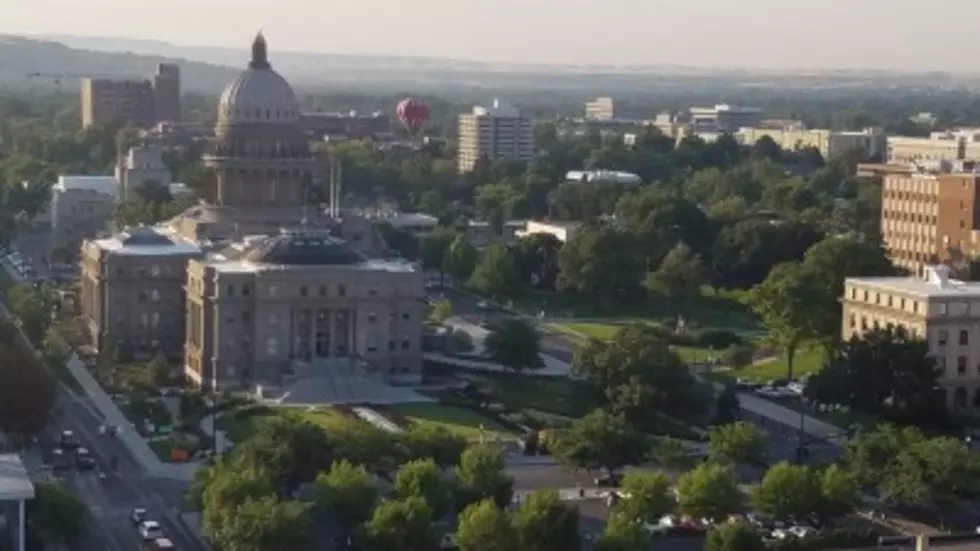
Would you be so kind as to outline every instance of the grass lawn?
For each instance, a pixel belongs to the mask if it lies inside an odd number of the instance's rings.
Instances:
[[[233,442],[241,442],[254,434],[261,422],[272,417],[293,415],[327,429],[341,423],[357,422],[332,409],[324,408],[312,410],[297,408],[274,408],[257,407],[247,407],[240,410],[234,410],[226,413],[219,418],[217,422],[219,430],[224,431]]]
[[[468,409],[431,403],[408,403],[375,408],[382,414],[393,413],[393,421],[398,423],[400,417],[412,425],[441,427],[470,440],[476,440],[483,436],[489,439],[513,440],[517,438],[516,434],[508,430],[491,420]]]
[[[494,398],[510,410],[517,411],[530,409],[571,418],[578,418],[584,416],[598,406],[597,398],[591,388],[584,383],[565,378],[555,377],[538,377],[531,375],[518,375],[494,373],[466,373],[462,378],[478,386],[489,387]]]
[[[713,373],[713,378],[720,379],[731,379],[739,377],[758,382],[767,382],[774,379],[781,379],[787,377],[788,364],[784,353],[771,360],[763,361],[739,370],[731,370],[717,371]],[[798,377],[818,371],[824,366],[824,353],[822,349],[815,347],[797,352],[794,361],[794,377]]]

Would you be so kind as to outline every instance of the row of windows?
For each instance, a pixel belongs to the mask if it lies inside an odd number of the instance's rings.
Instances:
[[[906,200],[913,201],[917,203],[923,203],[938,204],[938,197],[935,195],[925,193],[909,191],[891,190],[885,190],[883,194],[884,199]]]
[[[270,356],[278,355],[279,347],[279,339],[274,337],[270,337],[266,339],[266,354]],[[411,350],[411,340],[401,340],[401,350]],[[394,351],[397,347],[397,343],[393,340],[388,340],[388,351]],[[366,350],[369,352],[377,352],[377,346],[368,346]]]
[[[268,296],[275,297],[279,296],[279,285],[271,284],[267,286]],[[241,290],[241,297],[247,297],[251,296],[252,284],[243,284]],[[231,297],[236,296],[237,288],[233,283],[226,286],[226,296]],[[342,297],[346,295],[346,284],[338,284],[336,288],[336,296]],[[301,297],[306,297],[310,296],[310,288],[306,285],[301,285],[298,290]],[[323,297],[328,296],[328,287],[325,285],[320,285],[317,291],[318,296]],[[377,290],[372,289],[368,291],[368,295],[373,297],[378,295]]]
[[[274,312],[268,315],[267,321],[269,325],[278,325],[279,321],[279,314]],[[251,311],[243,311],[240,316],[242,323],[251,323]],[[369,322],[373,323],[377,321],[377,314],[374,312],[370,312],[367,318]],[[405,312],[400,315],[403,320],[410,320],[412,314]],[[388,316],[390,321],[396,319],[397,315],[395,312],[389,312]],[[235,323],[236,317],[227,317],[226,322],[230,324]]]
[[[925,215],[917,213],[899,212],[888,210],[883,210],[882,218],[886,220],[891,220],[907,222],[915,222],[921,224],[937,225],[937,216],[933,215]]]
[[[884,295],[879,292],[874,292],[874,304],[881,305],[885,302],[890,309],[897,305],[900,309],[905,310],[907,305],[907,300],[903,297],[897,297],[897,299],[891,295]],[[909,300],[913,313],[918,313],[919,309],[919,301]],[[867,289],[862,292],[863,301],[870,303],[871,294]],[[851,287],[851,299],[858,300],[858,289]],[[940,305],[945,307],[945,304]]]
[[[870,325],[867,318],[862,315],[860,322],[860,327],[862,331],[866,331],[872,328],[876,330],[883,328],[878,320],[874,320]],[[858,324],[856,316],[852,313],[849,319],[849,325],[851,329],[856,329]],[[918,331],[916,328],[912,328],[910,332],[912,338],[918,338]],[[892,323],[887,323],[886,326],[889,329],[894,329],[895,325]]]
[[[965,376],[968,368],[968,359],[964,356],[958,356],[956,366],[957,374],[961,376]],[[946,358],[943,356],[938,356],[936,359],[938,367],[945,371],[946,365]],[[976,367],[976,373],[980,375],[980,363]]]

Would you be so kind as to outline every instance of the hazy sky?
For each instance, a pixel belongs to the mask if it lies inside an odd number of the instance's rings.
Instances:
[[[153,38],[185,45],[246,46],[257,28],[264,29],[271,48],[340,53],[417,55],[493,61],[595,64],[671,64],[722,67],[797,68],[868,68],[961,70],[980,70],[977,42],[980,0],[331,0],[0,0],[0,32],[15,34],[64,34]]]

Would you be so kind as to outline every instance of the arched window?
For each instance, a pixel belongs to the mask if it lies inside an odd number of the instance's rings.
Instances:
[[[959,337],[958,341],[959,345],[963,345],[964,346],[969,344],[969,334],[967,330],[959,330]]]

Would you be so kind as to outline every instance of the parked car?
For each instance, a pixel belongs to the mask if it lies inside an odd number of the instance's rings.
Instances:
[[[79,445],[78,441],[75,436],[73,431],[69,430],[63,430],[60,436],[60,445],[62,449],[67,450],[72,450],[78,447]]]
[[[148,551],[175,551],[176,547],[170,539],[160,537],[155,539],[144,541],[144,548]]]
[[[89,451],[83,447],[76,448],[75,457],[76,468],[80,470],[93,470],[96,466],[96,462]]]
[[[604,472],[594,479],[595,485],[601,487],[618,487],[622,479],[621,474],[606,472]]]

